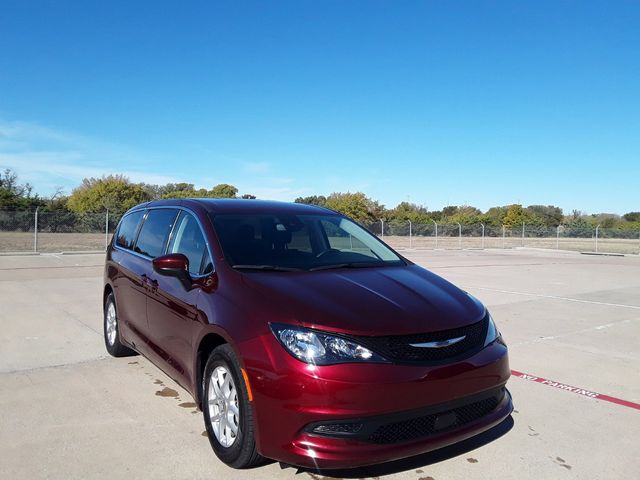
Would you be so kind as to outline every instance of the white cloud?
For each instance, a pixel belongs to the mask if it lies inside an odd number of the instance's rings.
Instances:
[[[17,173],[22,181],[30,182],[41,195],[51,194],[58,187],[63,187],[68,193],[86,177],[100,177],[107,174],[118,173],[125,175],[135,182],[155,183],[159,184],[184,181],[181,177],[159,174],[143,169],[122,168],[122,165],[152,164],[152,156],[143,152],[138,152],[128,147],[54,129],[27,122],[11,122],[0,120],[0,168],[11,168]]]
[[[191,153],[184,156],[190,168],[186,171],[183,164],[176,166],[174,159],[162,154],[137,150],[129,146],[51,128],[34,123],[4,120],[0,118],[0,169],[9,168],[15,170],[21,181],[31,183],[37,193],[47,197],[61,186],[67,194],[85,178],[101,176],[116,173],[126,175],[131,181],[158,184],[186,182],[195,184],[196,188],[211,188],[218,183],[228,183],[237,186],[240,194],[249,193],[263,199],[290,201],[297,197],[312,194],[311,189],[298,187],[297,179],[272,172],[273,166],[269,161],[249,161],[216,152],[203,145],[188,145],[184,148]],[[174,169],[181,173],[173,176]]]

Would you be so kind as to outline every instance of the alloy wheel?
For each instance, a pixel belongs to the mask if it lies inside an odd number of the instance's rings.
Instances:
[[[223,447],[227,448],[233,445],[236,440],[238,435],[240,415],[238,403],[238,393],[232,376],[229,370],[223,366],[217,366],[212,373],[209,381],[208,394],[208,400],[209,416],[212,429],[217,440]]]

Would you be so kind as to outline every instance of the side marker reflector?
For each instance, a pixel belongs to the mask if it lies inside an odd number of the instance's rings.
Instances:
[[[244,368],[241,368],[241,372],[245,382],[247,388],[248,396],[249,401],[252,402],[253,398],[248,376]]]

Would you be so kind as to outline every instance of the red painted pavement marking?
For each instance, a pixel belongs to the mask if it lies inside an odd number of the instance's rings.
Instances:
[[[640,410],[640,404],[628,401],[614,397],[583,389],[578,387],[574,387],[569,385],[524,373],[519,371],[511,370],[512,375],[516,377],[550,386],[591,398],[601,400],[635,409]]]

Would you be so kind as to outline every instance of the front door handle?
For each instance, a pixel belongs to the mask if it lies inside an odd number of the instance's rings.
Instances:
[[[158,281],[154,279],[149,278],[146,274],[142,274],[141,277],[141,283],[144,289],[150,291],[154,292],[157,290],[158,286]]]

